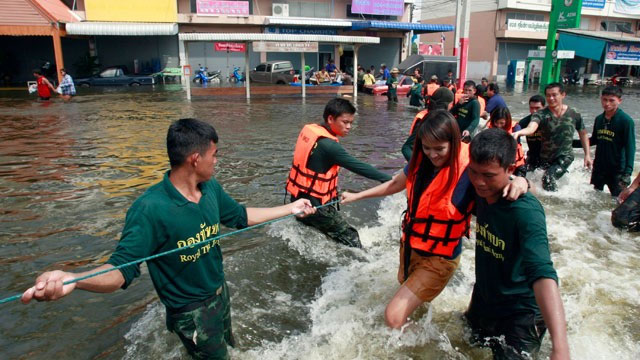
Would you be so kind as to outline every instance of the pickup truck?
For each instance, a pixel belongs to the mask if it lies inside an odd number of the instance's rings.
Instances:
[[[286,84],[293,82],[296,71],[295,71],[291,62],[289,61],[268,61],[260,64],[253,70],[249,74],[251,82],[260,83],[282,84]]]
[[[127,75],[128,72],[126,66],[114,66],[103,69],[99,74],[86,78],[73,79],[76,85],[86,87],[93,86],[126,85],[132,86],[145,85],[150,85],[155,84],[155,79],[153,76],[145,75]]]

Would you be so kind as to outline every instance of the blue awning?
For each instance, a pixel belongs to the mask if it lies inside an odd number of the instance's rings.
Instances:
[[[455,29],[454,25],[434,24],[400,22],[382,21],[377,21],[353,21],[350,30],[393,30],[414,31],[414,33],[424,33],[445,32],[449,32]]]
[[[602,61],[604,51],[607,41],[605,40],[587,36],[583,36],[562,32],[560,31],[557,49],[560,50],[574,50],[576,56],[578,56],[598,61]]]

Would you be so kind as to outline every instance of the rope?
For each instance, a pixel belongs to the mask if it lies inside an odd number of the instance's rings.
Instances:
[[[193,249],[207,244],[208,243],[233,235],[284,220],[290,217],[297,216],[303,212],[299,212],[299,213],[287,215],[282,217],[247,227],[246,228],[223,234],[205,240],[197,244],[174,249],[129,262],[80,277],[67,281],[63,282],[63,286],[94,277],[119,269],[138,264],[142,262],[158,258],[167,255],[181,251],[185,249]],[[22,293],[0,300],[0,305],[20,299],[22,295]],[[322,205],[316,206],[316,209],[336,204],[340,201],[339,200],[335,200]]]

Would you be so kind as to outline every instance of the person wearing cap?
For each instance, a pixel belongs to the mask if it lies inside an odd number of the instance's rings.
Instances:
[[[397,93],[398,80],[397,76],[399,73],[399,69],[394,67],[391,71],[389,76],[391,77],[387,78],[386,84],[388,88],[387,91],[387,97],[389,101],[398,102]]]
[[[461,132],[462,140],[468,142],[471,140],[471,135],[478,125],[480,116],[480,105],[475,95],[476,91],[476,86],[475,82],[471,80],[467,80],[463,86],[463,94],[459,102],[452,108],[451,112],[457,120]]]
[[[426,92],[425,97],[431,97],[434,93],[440,86],[438,83],[438,78],[435,74],[431,76],[429,84],[427,84],[425,91]]]
[[[439,109],[450,110],[453,105],[454,95],[450,90],[444,87],[439,87],[427,101],[427,108],[416,115],[411,126],[409,136],[403,145],[401,150],[403,155],[407,161],[410,161],[416,137],[417,130],[429,112]]]

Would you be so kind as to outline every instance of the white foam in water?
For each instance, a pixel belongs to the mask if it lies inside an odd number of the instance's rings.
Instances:
[[[317,231],[299,225],[293,220],[271,226],[268,234],[285,239],[289,247],[302,255],[327,264],[332,268],[324,278],[315,299],[309,305],[309,331],[286,336],[279,342],[263,341],[259,347],[232,349],[232,358],[247,359],[416,359],[491,359],[490,351],[471,347],[466,339],[468,330],[460,316],[468,304],[474,279],[474,241],[465,241],[460,267],[447,287],[431,306],[426,305],[418,309],[403,332],[388,329],[383,318],[385,306],[397,289],[398,246],[400,215],[407,203],[404,195],[398,194],[382,200],[376,218],[359,230],[366,251],[346,248],[325,240]],[[588,183],[588,175],[580,171],[581,159],[576,159],[569,172],[559,184],[560,189],[558,193],[539,192],[539,198],[545,207],[553,261],[559,275],[562,295],[568,322],[568,332],[572,359],[636,359],[640,353],[637,337],[640,327],[637,320],[640,303],[640,244],[634,236],[611,227],[609,210],[594,210],[592,204],[606,198],[594,191]],[[183,354],[176,337],[164,330],[164,316],[160,304],[151,305],[127,335],[127,358],[175,358]],[[273,294],[279,304],[274,311],[283,311],[281,304],[291,299],[289,294],[278,292]],[[550,350],[550,337],[546,335],[540,357],[548,357]]]

